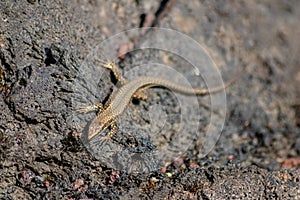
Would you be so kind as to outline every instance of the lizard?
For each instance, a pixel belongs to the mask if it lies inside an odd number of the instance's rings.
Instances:
[[[148,76],[142,76],[135,79],[127,83],[125,79],[122,76],[118,68],[114,62],[109,62],[105,63],[104,61],[100,64],[105,68],[111,70],[116,79],[121,83],[121,87],[110,96],[104,107],[101,103],[90,106],[81,109],[81,112],[88,112],[96,110],[99,110],[98,114],[91,122],[88,129],[88,133],[87,137],[88,141],[92,140],[94,137],[103,132],[108,128],[111,127],[110,132],[105,136],[100,139],[102,140],[111,139],[111,137],[118,131],[115,121],[124,111],[130,102],[132,98],[146,99],[145,95],[143,92],[147,89],[151,87],[162,87],[170,89],[183,94],[190,95],[196,95],[203,96],[207,95],[211,93],[216,93],[226,88],[235,82],[241,75],[245,68],[243,68],[223,85],[208,89],[204,89],[198,88],[197,89],[185,87],[166,79],[160,77]]]

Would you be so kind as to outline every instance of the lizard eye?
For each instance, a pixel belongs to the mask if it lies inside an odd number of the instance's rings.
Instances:
[[[96,118],[92,120],[89,126],[88,131],[88,136],[87,134],[88,140],[90,140],[96,136],[101,132],[103,124],[99,122],[98,118],[96,116]]]

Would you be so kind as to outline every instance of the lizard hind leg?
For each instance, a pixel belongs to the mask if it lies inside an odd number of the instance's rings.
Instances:
[[[146,91],[147,90],[141,89],[139,90],[133,94],[133,98],[146,101],[147,100],[147,96]]]
[[[146,101],[147,99],[147,97],[146,90],[150,88],[152,86],[146,86],[144,87],[139,89],[133,94],[133,98]]]
[[[99,62],[101,66],[112,71],[113,74],[116,79],[121,85],[125,85],[126,84],[126,80],[125,79],[121,74],[120,70],[116,64],[112,61],[107,61],[107,62],[100,59],[96,60]]]

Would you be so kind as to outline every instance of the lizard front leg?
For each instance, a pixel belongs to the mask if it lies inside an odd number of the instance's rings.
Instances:
[[[110,126],[111,128],[109,132],[106,136],[103,136],[100,140],[102,141],[111,140],[111,139],[113,136],[114,135],[117,133],[118,129],[117,125],[116,125],[115,121],[113,121]]]
[[[103,109],[103,104],[101,103],[97,103],[97,104],[89,106],[82,106],[77,109],[77,111],[81,112],[82,113],[86,113],[90,112],[97,111],[101,112]]]

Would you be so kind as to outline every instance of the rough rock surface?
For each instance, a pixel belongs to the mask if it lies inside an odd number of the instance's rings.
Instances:
[[[300,194],[300,67],[300,30],[299,26],[300,12],[300,2],[295,0],[287,1],[274,0],[258,1],[176,1],[141,1],[137,0],[105,1],[84,1],[29,0],[25,1],[0,1],[0,8],[0,161],[0,199],[117,199],[123,196],[128,199],[144,198],[149,199],[224,199],[228,198],[263,199],[300,199]],[[242,66],[248,66],[238,83],[227,89],[227,115],[222,135],[212,152],[204,158],[199,158],[199,151],[196,145],[188,149],[184,155],[160,170],[143,174],[130,174],[107,167],[93,157],[83,144],[76,129],[68,120],[71,111],[74,107],[72,97],[82,62],[93,48],[103,40],[122,31],[152,24],[159,27],[172,28],[188,35],[204,45],[220,69],[224,78],[227,79]],[[154,89],[148,93],[148,101],[138,101],[129,106],[130,115],[136,118],[135,122],[120,122],[120,126],[128,126],[135,135],[142,128],[136,122],[147,123],[140,115],[157,102],[165,106],[169,113],[178,112],[176,100],[169,91]],[[120,64],[123,72],[128,71],[132,63],[138,65],[158,57],[156,52],[138,52],[131,56],[125,56]],[[95,98],[103,101],[110,95],[114,81],[106,72],[97,86],[99,92]],[[132,151],[145,151],[156,147],[142,137],[135,136],[140,145],[130,147]],[[125,144],[134,143],[127,135],[118,133],[115,137]],[[207,124],[209,113],[206,108],[201,108],[201,123]],[[176,58],[162,60],[179,66],[183,64]],[[130,44],[125,45],[121,41],[113,50],[130,48]],[[140,133],[151,134],[151,128],[145,128]],[[199,98],[205,105],[209,103],[209,98]],[[175,124],[177,119],[170,119],[169,124]]]

